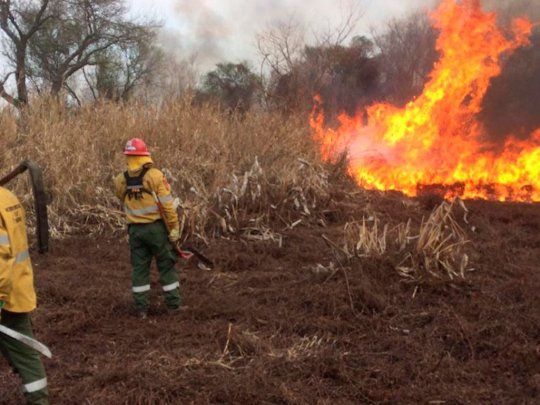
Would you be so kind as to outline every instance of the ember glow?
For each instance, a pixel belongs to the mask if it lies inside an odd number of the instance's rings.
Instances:
[[[441,32],[436,45],[441,55],[432,72],[422,94],[401,108],[385,103],[375,104],[353,117],[343,114],[339,116],[337,128],[325,127],[324,113],[319,105],[313,112],[310,122],[315,140],[319,143],[324,158],[330,160],[347,151],[350,162],[350,172],[362,187],[380,190],[399,190],[411,196],[417,195],[424,187],[437,185],[448,198],[459,195],[465,198],[480,198],[504,201],[540,201],[540,127],[526,140],[517,140],[510,133],[504,145],[488,143],[482,124],[475,118],[481,110],[482,101],[492,79],[501,73],[501,57],[526,44],[532,31],[532,24],[525,19],[514,19],[511,34],[505,35],[497,25],[496,14],[482,11],[479,0],[444,0],[432,16],[433,24]]]

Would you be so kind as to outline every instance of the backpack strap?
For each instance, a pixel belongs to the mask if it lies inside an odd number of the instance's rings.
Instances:
[[[152,192],[145,188],[143,181],[146,174],[150,169],[152,165],[145,165],[139,175],[133,177],[129,176],[129,172],[127,171],[123,172],[126,183],[126,191],[124,192],[123,201],[125,201],[126,197],[140,199],[143,192],[152,195]]]

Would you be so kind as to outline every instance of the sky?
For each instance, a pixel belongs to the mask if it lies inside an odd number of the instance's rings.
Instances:
[[[187,58],[196,53],[198,66],[202,69],[209,69],[216,63],[222,61],[231,61],[236,62],[246,60],[257,64],[256,35],[270,25],[291,18],[309,28],[309,32],[320,31],[337,26],[343,17],[344,11],[350,9],[351,4],[361,10],[362,14],[356,34],[367,34],[381,26],[391,18],[404,16],[418,9],[429,9],[436,0],[254,0],[127,0],[133,15],[142,18],[148,18],[160,21],[164,24],[163,44],[168,48]]]

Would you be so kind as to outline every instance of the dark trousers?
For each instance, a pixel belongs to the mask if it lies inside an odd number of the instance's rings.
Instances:
[[[23,389],[28,404],[35,404],[42,405],[49,404],[48,397],[47,381],[45,371],[39,355],[36,351],[20,342],[10,337],[0,333],[0,350],[16,373],[21,377],[23,384]],[[0,313],[1,318],[0,323],[1,324],[22,334],[33,337],[32,327],[29,314],[25,313],[15,313],[3,310]]]
[[[150,269],[152,258],[155,257],[157,266],[159,271],[159,277],[160,283],[164,292],[166,305],[173,309],[179,307],[181,303],[178,276],[175,266],[177,260],[177,256],[169,242],[167,229],[162,221],[158,221],[150,224],[131,224],[129,227],[129,240],[131,256],[131,261],[133,269],[132,281],[133,294],[136,310],[146,310],[149,305],[148,301],[150,289]]]

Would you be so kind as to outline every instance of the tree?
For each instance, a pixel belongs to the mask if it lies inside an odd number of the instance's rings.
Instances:
[[[14,104],[28,103],[28,84],[30,80],[41,92],[45,87],[55,96],[64,88],[73,93],[67,84],[68,80],[89,66],[96,66],[112,55],[118,55],[123,52],[125,61],[129,60],[129,67],[137,67],[137,73],[145,72],[140,67],[141,56],[146,53],[147,44],[153,36],[152,26],[130,20],[126,15],[124,0],[23,0],[15,2],[0,0],[0,27],[4,35],[4,52],[11,64],[13,69],[0,84],[0,94],[7,100]],[[17,91],[17,97],[13,97],[4,89],[4,84],[14,72]],[[132,78],[134,71],[126,71]]]
[[[137,89],[144,86],[151,86],[155,83],[154,76],[163,59],[163,52],[153,44],[154,37],[142,36],[140,40],[124,45],[112,47],[96,56],[94,66],[89,67],[89,73],[83,67],[83,75],[86,82],[94,99],[107,99],[115,101],[126,101],[131,98]]]
[[[29,42],[36,33],[52,16],[49,8],[51,1],[47,0],[42,0],[38,2],[28,1],[21,1],[14,4],[9,0],[0,0],[0,28],[7,42],[3,55],[8,59],[13,70],[6,75],[0,83],[0,96],[12,104],[19,106],[28,102],[27,74],[27,53]],[[16,96],[9,94],[4,87],[7,81],[13,73],[15,77]]]
[[[261,59],[262,71],[269,69],[269,80],[265,87],[266,91],[265,96],[267,104],[287,112],[311,108],[313,97],[317,94],[331,98],[332,105],[339,109],[351,109],[355,103],[352,99],[362,99],[365,88],[371,86],[377,75],[369,61],[368,50],[372,45],[370,41],[363,43],[364,37],[358,37],[347,46],[362,14],[357,1],[342,2],[341,13],[341,22],[321,32],[314,32],[309,42],[306,36],[306,29],[292,17],[268,27],[257,36],[257,46]],[[360,94],[354,95],[355,90]]]
[[[390,21],[383,32],[375,36],[375,44],[378,48],[382,82],[382,96],[396,103],[401,104],[405,103],[421,92],[427,77],[432,70],[434,64],[438,57],[435,45],[437,34],[425,12],[417,12],[407,17]]]
[[[272,74],[280,76],[290,74],[294,66],[302,57],[305,48],[308,43],[306,36],[306,28],[294,15],[276,22],[257,34],[256,39],[258,52],[261,58],[262,68],[269,67]],[[335,27],[329,27],[321,32],[313,32],[314,38],[311,45],[317,47],[331,47],[343,45],[348,41],[356,27],[362,15],[358,1],[350,0],[340,4],[341,19]]]
[[[53,95],[57,95],[65,85],[67,79],[87,66],[96,65],[106,57],[123,52],[128,59],[132,62],[140,57],[148,48],[147,44],[152,36],[151,26],[139,24],[126,19],[126,10],[123,1],[115,0],[63,0],[54,3],[55,12],[52,17],[47,20],[31,39],[28,55],[32,76],[39,78],[50,85],[50,90]],[[135,64],[128,62],[129,67]]]
[[[290,17],[286,20],[277,22],[272,26],[267,27],[263,32],[257,34],[256,38],[258,51],[262,59],[261,63],[263,67],[269,67],[272,74],[279,76],[289,74],[292,70],[295,64],[301,55],[306,43],[305,36],[305,29],[296,19]]]
[[[231,110],[238,110],[242,112],[249,110],[254,103],[256,99],[257,94],[261,87],[261,81],[259,76],[252,72],[246,62],[237,64],[231,63],[223,63],[217,64],[216,69],[207,73],[204,77],[202,83],[202,87],[199,93],[199,99],[205,99],[214,98]]]
[[[303,51],[302,56],[295,64],[289,74],[280,76],[274,83],[274,87],[271,91],[276,105],[283,106],[289,110],[296,110],[310,107],[314,96],[320,94],[326,106],[325,111],[330,114],[345,112],[354,113],[359,104],[365,104],[371,100],[373,94],[377,89],[379,74],[377,62],[373,55],[373,43],[364,37],[354,37],[349,46],[341,45],[332,45],[306,46]]]
[[[308,75],[308,80],[318,86],[312,90],[321,96],[327,105],[326,110],[330,114],[340,113],[344,111],[350,114],[354,114],[359,105],[364,105],[372,101],[373,95],[378,88],[379,80],[379,66],[373,54],[373,43],[365,37],[354,37],[349,46],[337,45],[325,47],[306,48],[305,64]]]

